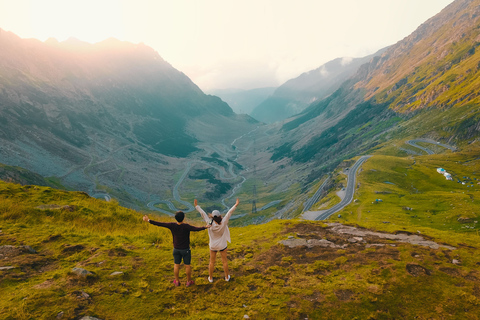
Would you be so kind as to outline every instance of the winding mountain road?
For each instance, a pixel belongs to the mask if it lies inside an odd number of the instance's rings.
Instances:
[[[208,166],[218,171],[220,179],[225,180],[233,180],[241,178],[240,182],[236,184],[231,193],[220,201],[227,211],[230,207],[224,202],[233,197],[235,194],[241,187],[246,180],[244,176],[235,174],[233,169],[235,164],[227,158],[233,155],[237,157],[232,161],[236,161],[240,153],[248,151],[253,144],[253,142],[248,144],[248,145],[243,151],[235,147],[236,142],[241,139],[256,131],[260,127],[257,127],[251,131],[233,140],[229,147],[225,146],[224,150],[222,150],[216,145],[209,145],[204,147],[206,157],[210,156],[214,152],[220,155],[220,159],[228,164],[228,169],[200,160],[192,160],[188,162],[184,171],[175,185],[173,189],[173,196],[176,201],[187,207],[187,209],[183,209],[181,210],[187,213],[195,210],[192,204],[181,199],[179,192],[180,187],[190,171],[196,164],[200,164]],[[155,207],[155,204],[162,203],[167,204],[170,210],[175,211],[179,210],[173,203],[168,200],[154,200],[147,203],[147,207],[152,210],[158,211],[172,216],[172,213],[162,209]],[[235,150],[230,150],[233,146]],[[229,177],[226,176],[228,173]]]
[[[311,220],[324,220],[329,218],[333,214],[341,210],[353,201],[353,197],[355,190],[356,180],[356,176],[357,172],[360,167],[365,161],[371,157],[370,155],[360,157],[354,165],[350,169],[348,174],[346,192],[345,197],[337,204],[331,208],[327,210],[317,211],[304,211],[304,218]]]
[[[314,195],[305,202],[304,207],[304,212],[309,210],[319,199],[321,195],[324,190],[325,186],[326,186],[330,179],[330,177],[327,177],[320,187],[317,190]]]
[[[445,144],[429,139],[413,139],[405,142],[405,143],[410,145],[414,147],[422,150],[428,154],[429,155],[435,154],[435,152],[427,148],[417,145],[418,142],[430,143],[431,144],[438,145],[451,150],[455,152],[456,148],[452,146]]]
[[[318,211],[305,211],[303,215],[304,219],[315,220],[324,220],[329,218],[333,214],[343,209],[346,205],[350,204],[353,199],[355,188],[355,182],[356,174],[359,168],[370,156],[362,156],[354,165],[349,171],[346,192],[345,196],[340,203],[327,210]],[[406,141],[406,143],[416,148],[420,149],[424,151],[430,155],[435,154],[435,152],[427,148],[417,145],[418,142],[428,143],[444,147],[453,151],[457,151],[456,147],[452,146],[429,139],[425,139],[414,139]],[[305,203],[306,210],[308,210],[319,198],[314,199],[317,195],[317,194],[323,186],[323,183],[322,185],[314,196]]]

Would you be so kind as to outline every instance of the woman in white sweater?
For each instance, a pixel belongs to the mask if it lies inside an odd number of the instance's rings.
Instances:
[[[204,220],[212,225],[208,230],[209,238],[210,255],[209,272],[209,282],[213,283],[213,274],[217,252],[220,252],[222,260],[225,277],[225,281],[230,281],[230,276],[228,268],[227,251],[227,241],[231,242],[228,224],[229,220],[239,203],[239,199],[237,198],[235,205],[231,208],[223,218],[218,210],[215,210],[208,216],[198,204],[196,198],[194,201],[195,208],[201,215]]]

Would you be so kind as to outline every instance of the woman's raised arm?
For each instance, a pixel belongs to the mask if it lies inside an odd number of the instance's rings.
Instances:
[[[201,215],[204,220],[207,224],[210,222],[210,219],[209,219],[207,214],[204,211],[198,204],[197,199],[194,199],[194,204],[195,208]]]

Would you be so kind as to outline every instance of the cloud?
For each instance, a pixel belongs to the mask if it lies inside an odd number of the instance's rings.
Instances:
[[[319,68],[319,72],[323,77],[327,77],[329,74],[328,70],[326,69],[325,65],[322,65],[320,69]]]
[[[224,60],[210,67],[206,66],[201,68],[194,66],[186,66],[179,69],[186,74],[204,91],[211,91],[217,89],[225,89],[229,88],[244,89],[249,89],[265,87],[275,87],[280,85],[278,77],[278,65],[270,61],[260,60]]]
[[[343,66],[345,66],[349,64],[353,61],[353,58],[351,57],[344,57],[343,59],[342,57],[341,64]]]

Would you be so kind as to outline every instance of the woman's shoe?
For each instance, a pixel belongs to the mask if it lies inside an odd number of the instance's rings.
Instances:
[[[231,278],[231,277],[229,274],[228,277],[225,278],[225,281],[229,282]]]
[[[194,282],[192,279],[191,281],[187,281],[186,286],[187,287],[188,287],[194,284]]]
[[[173,284],[178,287],[180,284],[180,282],[175,279],[174,281],[173,279]]]

